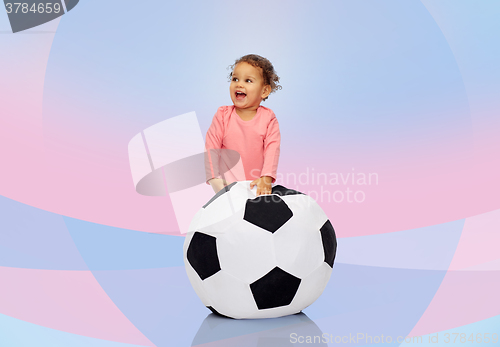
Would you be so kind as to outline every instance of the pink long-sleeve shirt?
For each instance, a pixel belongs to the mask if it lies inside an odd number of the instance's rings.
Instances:
[[[213,178],[223,178],[229,183],[236,181],[253,180],[263,176],[271,176],[273,184],[276,180],[278,163],[279,159],[281,138],[277,118],[272,110],[260,105],[255,115],[250,121],[243,121],[236,112],[234,105],[219,107],[207,132],[205,145],[206,151],[205,161],[206,175],[206,183]],[[242,161],[238,164],[240,156]]]

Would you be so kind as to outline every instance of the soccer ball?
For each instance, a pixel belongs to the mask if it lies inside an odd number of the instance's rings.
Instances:
[[[331,275],[337,246],[335,232],[327,216],[314,199],[300,192],[277,185],[273,187],[271,194],[258,196],[249,188],[250,181],[239,181],[224,187],[197,212],[190,225],[184,244],[184,261],[188,277],[195,291],[203,303],[214,313],[233,318],[273,318],[297,313],[311,304],[321,295]]]

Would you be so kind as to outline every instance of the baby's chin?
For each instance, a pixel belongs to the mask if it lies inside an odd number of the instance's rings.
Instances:
[[[256,109],[260,106],[260,102],[259,104],[255,104],[249,101],[248,98],[244,97],[246,98],[243,100],[237,100],[239,99],[232,98],[233,105],[238,109],[246,110],[255,108]]]
[[[238,108],[245,108],[246,105],[247,107],[246,103],[242,102],[239,100],[235,100],[233,99],[232,101],[234,106]]]

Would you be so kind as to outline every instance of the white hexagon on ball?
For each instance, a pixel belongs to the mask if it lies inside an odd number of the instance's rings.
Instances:
[[[224,188],[205,204],[192,220],[184,245],[184,258],[187,274],[196,293],[205,305],[214,313],[233,318],[273,318],[297,313],[313,303],[321,294],[329,280],[333,266],[337,245],[335,232],[325,213],[311,197],[280,185],[273,186],[271,194],[257,197],[249,188],[250,181],[233,182]]]

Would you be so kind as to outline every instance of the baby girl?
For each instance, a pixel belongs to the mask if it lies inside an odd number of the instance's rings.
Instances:
[[[258,55],[250,54],[240,58],[231,66],[230,81],[230,94],[233,105],[219,107],[206,136],[206,166],[207,184],[210,184],[216,193],[232,181],[254,180],[250,183],[250,189],[257,185],[257,196],[271,193],[272,183],[275,183],[280,151],[280,142],[281,138],[277,118],[271,109],[261,106],[260,103],[268,98],[269,94],[281,88],[278,84],[279,79],[270,61]],[[236,162],[240,156],[245,173],[235,173],[230,171],[234,164],[234,159],[228,159],[232,155],[223,155],[224,150],[228,153],[237,153]],[[232,164],[227,162],[233,160]]]

